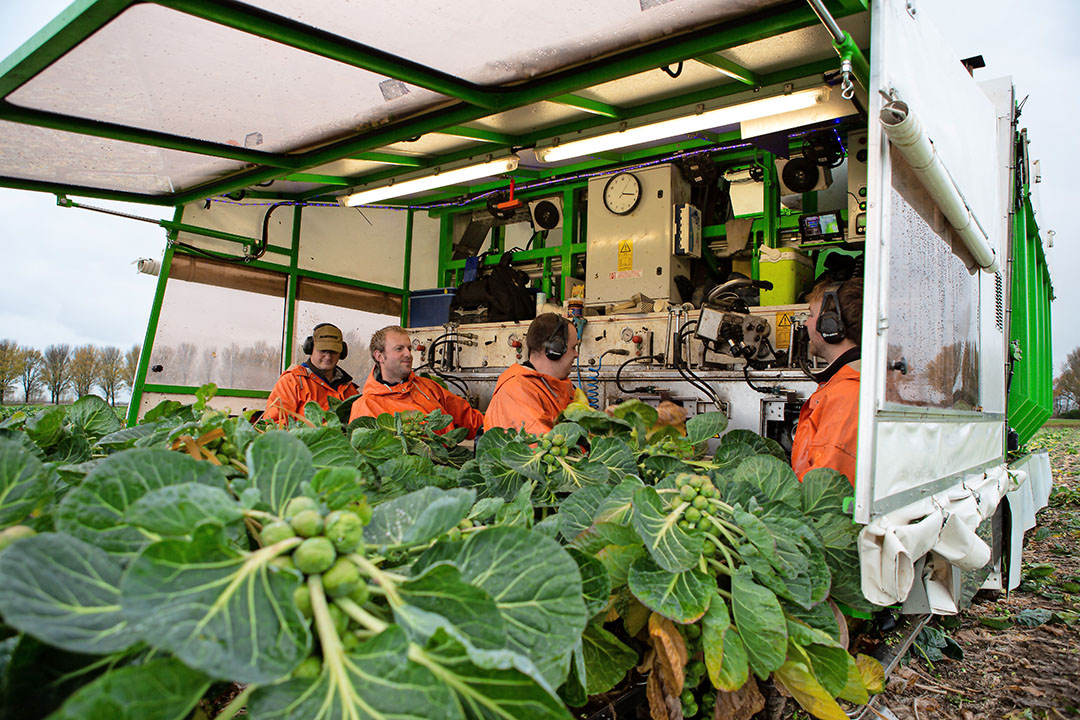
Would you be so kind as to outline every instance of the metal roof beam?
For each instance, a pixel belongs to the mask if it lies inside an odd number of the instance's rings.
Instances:
[[[761,83],[757,74],[738,64],[725,58],[717,53],[707,53],[694,59],[716,69],[725,75],[746,85],[753,87],[760,87]]]
[[[550,99],[551,102],[577,108],[593,114],[604,116],[613,119],[620,119],[626,116],[625,110],[615,106],[578,95],[572,94],[565,94]]]
[[[427,165],[426,159],[421,157],[401,155],[392,153],[378,152],[363,152],[352,155],[352,159],[373,162],[383,164],[394,165],[408,167],[423,167]]]
[[[506,146],[510,146],[517,143],[517,138],[514,136],[484,129],[467,127],[460,124],[459,126],[449,127],[436,131],[440,134],[450,135],[488,143],[492,143]]]

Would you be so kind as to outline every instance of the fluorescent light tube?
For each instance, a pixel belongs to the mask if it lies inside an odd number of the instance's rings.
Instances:
[[[534,151],[537,159],[543,162],[555,162],[686,134],[712,128],[808,108],[828,100],[830,91],[824,86],[770,97],[684,116],[556,145]]]
[[[388,199],[407,195],[513,171],[518,167],[519,159],[517,155],[511,155],[479,164],[441,171],[437,167],[429,174],[404,180],[391,180],[388,184],[339,197],[339,203],[349,207],[373,203]]]

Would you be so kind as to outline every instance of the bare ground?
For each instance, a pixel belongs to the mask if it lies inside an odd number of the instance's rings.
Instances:
[[[900,720],[972,720],[1080,718],[1080,512],[1080,427],[1044,427],[1029,444],[1029,448],[1048,448],[1055,484],[1050,506],[1038,513],[1038,524],[1025,538],[1023,581],[1018,589],[997,599],[978,596],[972,606],[955,617],[935,618],[932,623],[961,647],[963,659],[911,659],[894,672],[879,702]]]

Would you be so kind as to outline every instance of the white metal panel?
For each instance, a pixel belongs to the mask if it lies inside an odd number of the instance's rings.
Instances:
[[[407,216],[405,210],[309,207],[302,212],[299,268],[397,288],[402,286],[404,260],[404,239]]]
[[[382,76],[150,3],[134,5],[6,98],[16,105],[271,152],[289,151],[350,134],[366,124],[383,124],[446,101],[443,95],[397,81],[391,92]]]
[[[207,209],[204,202],[185,205],[182,222],[188,225],[235,234],[259,240],[261,237],[264,217],[273,204],[264,201],[232,202],[213,201]],[[292,244],[292,236],[295,207],[278,207],[271,215],[268,230],[268,245],[290,251]],[[242,257],[244,248],[238,243],[181,231],[176,238],[179,242],[212,251]],[[259,259],[264,262],[288,267],[290,260],[289,256],[272,252],[267,252]]]
[[[863,334],[863,353],[855,519],[862,523],[919,493],[934,492],[951,475],[1003,458],[1004,425],[997,386],[1004,372],[993,368],[995,347],[1000,345],[985,287],[994,277],[962,279],[971,272],[964,251],[949,251],[947,224],[914,195],[918,188],[894,188],[894,172],[900,172],[877,120],[885,96],[893,92],[917,113],[944,162],[996,247],[1000,247],[997,141],[996,110],[922,13],[909,14],[904,0],[874,0],[871,13],[873,42],[869,100],[869,183]],[[899,359],[889,336],[904,337],[919,354],[915,371],[930,374],[932,361],[947,367],[947,347],[919,346],[909,324],[921,320],[919,293],[907,293],[913,285],[929,287],[921,313],[958,329],[958,333],[938,333],[940,343],[957,343],[952,377],[969,379],[962,369],[973,352],[979,354],[975,401],[969,391],[936,399],[931,392],[897,404],[897,389],[904,379],[888,367]],[[897,255],[893,243],[932,250],[921,268],[916,258]],[[955,300],[939,302],[945,287]]]
[[[423,289],[436,287],[438,282],[438,267],[440,223],[440,219],[431,217],[425,212],[415,212],[413,218],[413,230],[411,254],[410,289]]]
[[[552,0],[542,3],[504,2],[500,0],[401,3],[395,0],[306,0],[302,4],[289,0],[249,0],[250,4],[480,84],[496,84],[528,79],[553,70],[682,31],[781,4],[786,0],[634,0]]]

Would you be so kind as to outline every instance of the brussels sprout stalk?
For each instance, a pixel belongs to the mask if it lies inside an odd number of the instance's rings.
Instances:
[[[389,627],[388,623],[383,621],[366,611],[360,606],[348,597],[334,599],[334,603],[351,618],[361,625],[374,633],[381,633]]]
[[[395,605],[400,605],[404,603],[397,591],[396,584],[390,573],[383,571],[363,556],[358,554],[351,554],[348,557],[360,570],[375,580],[384,591],[388,600]]]
[[[711,558],[703,558],[706,562],[708,564],[714,567],[721,573],[730,577],[734,574],[729,569],[725,564]]]
[[[705,532],[705,537],[714,544],[714,546],[718,548],[724,556],[728,569],[724,572],[730,576],[733,576],[735,572],[734,562],[726,544],[713,534]]]
[[[213,720],[230,720],[242,709],[247,705],[250,695],[259,687],[253,683],[245,687],[223,710],[215,716]]]
[[[322,650],[325,668],[329,671],[331,686],[336,686],[345,694],[347,688],[353,688],[345,666],[345,650],[334,624],[323,588],[321,575],[308,575],[308,585],[310,592],[313,613]],[[348,709],[358,698],[342,697],[342,703]]]

